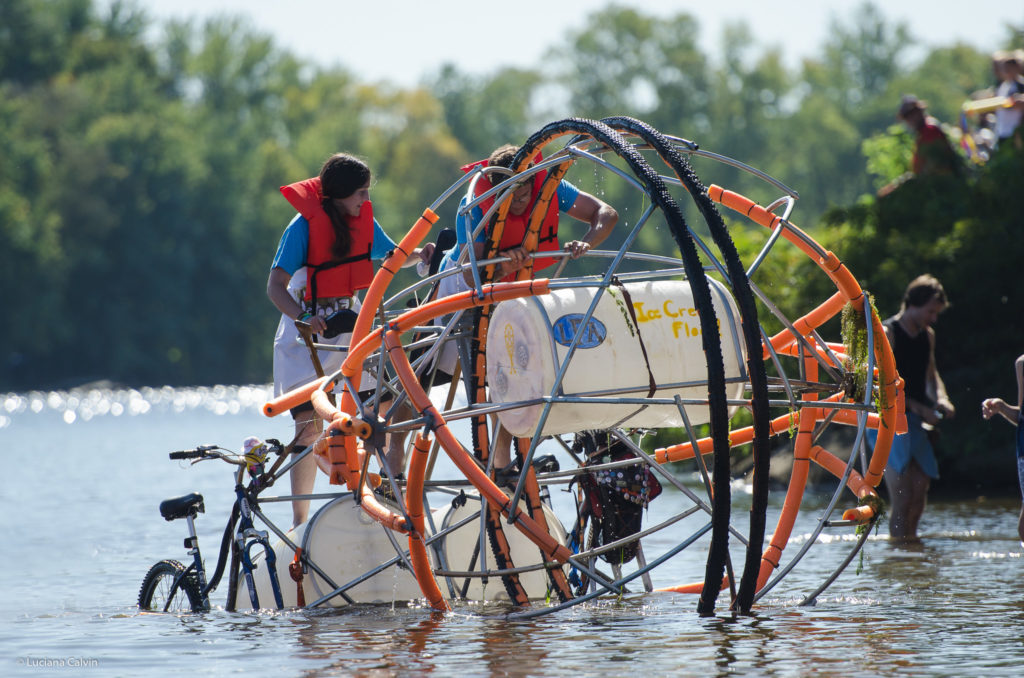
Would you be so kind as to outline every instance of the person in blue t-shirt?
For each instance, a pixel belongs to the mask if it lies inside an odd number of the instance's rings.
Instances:
[[[562,248],[575,260],[607,239],[618,220],[618,213],[614,208],[596,197],[577,188],[563,179],[556,189],[559,211],[589,226],[582,238],[565,242]],[[462,211],[472,198],[465,196],[460,203],[456,221],[457,244],[444,257],[441,267],[442,271],[456,267],[468,240],[467,233],[475,233],[474,244],[477,261],[482,257],[486,239],[485,229],[477,229],[484,212],[479,206],[470,211],[468,221]],[[499,429],[494,456],[494,467],[500,470],[499,479],[518,473],[511,461],[511,435],[503,429]],[[521,245],[499,250],[496,256],[510,259],[502,264],[494,278],[501,279],[519,270],[529,261],[529,254]],[[528,181],[513,192],[508,212],[513,216],[524,216],[534,203],[534,183]],[[468,289],[471,273],[467,271],[462,275],[451,275],[441,279],[437,296],[443,297]],[[487,166],[510,168],[518,149],[515,145],[507,144],[494,150],[488,158]],[[450,343],[444,347],[438,360],[438,370],[451,375],[457,354],[454,346]],[[495,185],[504,180],[505,174],[489,174]]]
[[[592,195],[582,191],[568,181],[562,180],[556,190],[559,211],[589,225],[589,229],[581,239],[566,242],[562,248],[575,259],[604,241],[610,234],[618,219],[618,213],[614,208]],[[474,207],[466,217],[464,209],[471,199],[465,195],[460,202],[456,217],[456,246],[447,252],[442,262],[441,269],[447,270],[455,266],[468,240],[467,233],[475,232],[475,251],[477,258],[482,256],[486,235],[483,228],[477,230],[484,212],[480,206]],[[521,268],[526,262],[528,255],[522,247],[514,247],[499,251],[498,256],[508,257],[512,260],[503,264],[496,277],[500,279]],[[513,192],[508,213],[516,216],[524,214],[532,203],[532,184],[528,182]],[[510,143],[493,150],[486,163],[492,167],[510,167],[518,148]],[[502,174],[490,174],[496,185],[506,177]],[[443,295],[452,291],[442,290]]]
[[[268,278],[266,293],[281,315],[274,341],[273,367],[275,396],[312,381],[316,376],[310,352],[300,337],[295,322],[300,321],[308,324],[318,343],[347,347],[352,333],[343,333],[329,339],[322,336],[327,328],[325,318],[342,309],[359,310],[360,304],[356,292],[369,286],[374,274],[372,261],[384,259],[397,246],[373,217],[369,194],[371,172],[365,162],[348,154],[338,153],[327,159],[318,176],[281,188],[285,198],[300,212],[289,223],[280,240]],[[308,402],[291,411],[296,424],[295,444],[299,450],[314,442],[322,427]],[[309,455],[291,469],[291,481],[293,494],[308,494],[313,488],[316,472],[315,459]],[[328,375],[339,369],[347,354],[340,351],[316,351],[324,371]],[[414,250],[404,266],[430,260],[433,244]],[[293,501],[294,526],[307,519],[309,501]],[[372,389],[376,384],[365,373],[360,383],[363,389]],[[402,466],[403,460],[388,458],[388,465]]]

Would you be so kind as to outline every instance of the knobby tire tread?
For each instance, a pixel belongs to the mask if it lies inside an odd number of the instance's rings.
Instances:
[[[179,561],[167,559],[160,561],[152,566],[144,577],[139,592],[137,604],[140,609],[146,611],[163,611],[165,601],[159,601],[159,609],[153,610],[154,597],[161,582],[166,580],[168,585],[172,585],[174,579],[187,570]],[[190,612],[199,612],[203,611],[202,597],[198,583],[192,574],[179,579],[178,587],[169,593],[172,601],[179,596],[183,596],[187,599]],[[168,611],[178,611],[182,608],[177,608],[172,605],[168,607]]]
[[[611,126],[635,134],[649,144],[673,170],[696,204],[722,256],[741,316],[741,326],[747,353],[747,368],[751,383],[754,434],[753,447],[753,489],[748,540],[744,569],[735,603],[740,612],[748,614],[752,606],[761,565],[769,491],[770,437],[770,411],[766,369],[762,358],[762,343],[755,298],[743,264],[720,213],[687,160],[662,134],[642,121],[622,116],[603,120]]]

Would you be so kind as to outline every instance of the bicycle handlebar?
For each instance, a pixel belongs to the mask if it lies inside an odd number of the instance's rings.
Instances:
[[[238,465],[246,465],[245,461],[236,454],[215,444],[199,445],[195,449],[174,451],[168,454],[170,460],[188,460],[192,459],[199,460],[218,458],[226,462]],[[281,444],[279,440],[269,437],[265,442],[269,447],[271,451],[279,455],[284,454],[285,446]]]
[[[182,450],[171,452],[168,455],[171,460],[201,460],[218,458],[232,464],[241,465],[246,462],[233,458],[235,455],[217,445],[210,444],[208,445],[202,445],[190,450]]]
[[[183,450],[171,452],[169,454],[169,458],[173,460],[192,459],[203,458],[209,456],[210,451],[218,449],[218,445],[202,445],[190,450]]]

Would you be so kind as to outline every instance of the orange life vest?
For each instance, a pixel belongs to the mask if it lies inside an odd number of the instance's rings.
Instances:
[[[510,210],[506,216],[505,226],[498,244],[499,251],[521,246],[525,237],[529,224],[529,220],[547,173],[539,172],[532,177],[531,201],[525,211],[520,215],[513,215]],[[558,251],[560,248],[557,235],[559,220],[559,204],[556,194],[549,204],[539,230],[537,251]],[[494,187],[486,174],[477,180],[475,193],[477,197]],[[550,258],[536,258],[533,265],[535,272],[553,264],[557,260]],[[479,204],[481,211],[486,212],[494,202],[492,197]],[[487,165],[485,160],[461,168],[467,172],[482,164]]]
[[[280,191],[288,201],[309,222],[309,243],[306,256],[307,280],[304,300],[311,301],[318,298],[349,297],[356,291],[368,288],[373,279],[373,268],[370,256],[373,242],[374,226],[372,204],[368,201],[362,204],[358,218],[346,218],[351,236],[350,255],[340,260],[334,258],[331,249],[335,239],[333,224],[321,204],[323,198],[319,176],[281,187]]]

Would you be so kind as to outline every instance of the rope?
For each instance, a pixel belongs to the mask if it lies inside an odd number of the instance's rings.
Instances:
[[[626,288],[617,277],[613,276],[612,283],[618,287],[624,298],[631,320],[636,331],[636,335],[644,360],[645,367],[647,371],[649,379],[649,389],[647,397],[651,398],[657,390],[657,382],[650,365],[648,353],[641,333],[633,302],[630,294]],[[640,409],[646,408],[647,404]]]
[[[289,573],[292,579],[296,582],[297,592],[297,606],[302,607],[306,605],[303,586],[303,575],[304,577],[302,562],[302,547],[296,549],[293,561],[289,566]]]

